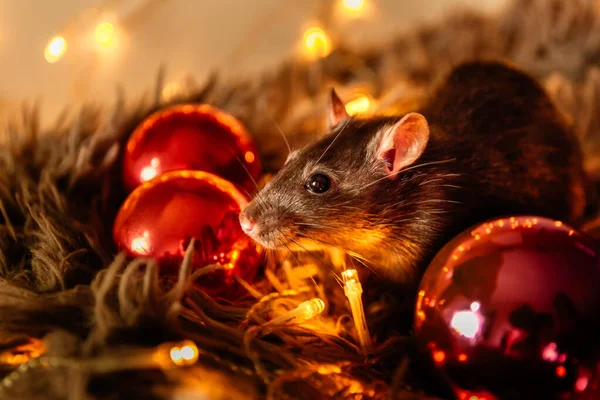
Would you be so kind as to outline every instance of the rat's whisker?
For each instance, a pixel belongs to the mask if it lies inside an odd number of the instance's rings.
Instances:
[[[255,186],[257,191],[256,196],[254,196],[258,199],[261,199],[265,205],[265,209],[267,209],[270,205],[269,203],[264,200],[261,196],[261,192],[259,187],[256,181],[252,176],[245,165],[244,164],[239,158],[237,155],[234,155],[236,159],[240,164],[244,170]]]
[[[331,225],[320,224],[314,223],[295,223],[295,225],[300,226],[308,226],[322,228],[326,228],[337,229],[338,227]]]
[[[258,204],[262,210],[262,211],[266,211],[267,210],[266,203],[265,205],[263,201],[262,203],[262,199],[257,196],[254,197],[256,198]],[[245,188],[241,187],[239,187],[247,196],[250,200],[251,199],[253,198],[251,193]]]
[[[287,147],[288,151],[288,157],[292,152],[291,147],[283,131],[277,123],[270,115],[269,113],[265,112],[265,114],[271,121],[275,126],[278,131],[281,135]]]
[[[279,232],[291,241],[301,248],[308,254],[312,257],[319,261],[319,262],[329,270],[329,272],[333,273],[337,280],[341,283],[343,283],[342,282],[341,278],[339,278],[333,269],[329,266],[319,257],[302,245],[297,241],[293,238],[288,235],[284,232],[278,229]]]
[[[390,176],[394,176],[401,173],[421,167],[432,165],[441,164],[456,161],[456,158],[452,158],[450,159],[439,161],[434,161],[426,163],[424,163],[412,166],[408,168],[404,169],[401,170],[389,175],[387,175],[372,182],[362,187],[360,190],[363,190],[377,183],[390,177]]]
[[[337,134],[325,150],[322,154],[317,160],[315,164],[318,164],[319,162],[331,147],[345,129],[351,120],[349,119],[348,118]]]
[[[298,266],[302,265],[301,261],[300,261],[296,255],[289,247],[286,243],[283,243],[284,247],[287,249],[291,256],[295,259]],[[314,285],[316,290],[318,291],[319,288],[316,282],[312,277],[311,280]]]

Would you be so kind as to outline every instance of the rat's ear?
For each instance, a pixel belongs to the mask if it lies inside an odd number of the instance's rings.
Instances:
[[[344,104],[339,97],[333,87],[330,92],[327,110],[327,126],[328,130],[330,130],[349,118],[349,114],[347,112]]]
[[[385,169],[386,173],[392,177],[396,176],[399,171],[415,162],[421,155],[425,149],[429,139],[429,126],[425,117],[417,113],[409,113],[391,127],[387,129],[382,133],[377,153],[378,158],[385,161],[386,165]]]

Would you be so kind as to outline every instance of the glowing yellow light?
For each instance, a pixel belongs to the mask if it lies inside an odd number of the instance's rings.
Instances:
[[[111,23],[107,22],[102,23],[98,24],[95,30],[95,39],[97,43],[103,46],[109,46],[112,44],[114,37],[114,31],[115,33],[114,27]]]
[[[17,365],[21,364],[30,360],[41,356],[46,350],[44,343],[40,340],[32,338],[28,342],[0,352],[0,364]]]
[[[301,303],[298,307],[298,309],[301,310],[301,317],[306,320],[310,319],[319,314],[324,310],[325,306],[324,302],[320,298],[317,298]]]
[[[304,43],[305,47],[310,54],[317,57],[324,57],[328,55],[331,51],[331,41],[328,35],[320,28],[316,27],[312,27],[307,30],[304,34]]]
[[[181,357],[189,363],[192,363],[196,361],[198,357],[198,351],[195,345],[185,345],[187,346],[183,346],[180,350],[180,353]]]
[[[181,364],[183,360],[183,357],[181,353],[181,349],[178,347],[173,347],[170,351],[170,356],[172,361],[176,364]]]
[[[44,55],[46,60],[50,63],[54,63],[58,61],[62,57],[66,51],[67,46],[65,38],[61,36],[56,36],[52,38],[46,47]]]
[[[467,338],[471,339],[475,337],[479,331],[481,323],[480,319],[476,313],[472,311],[461,311],[456,313],[455,313],[451,321],[451,325],[458,333]]]
[[[574,234],[574,230],[570,230],[568,234],[568,236],[572,236]]]
[[[349,115],[355,115],[368,113],[372,108],[374,104],[374,100],[368,96],[364,94],[360,94],[355,98],[347,103],[345,106],[346,110]]]
[[[297,323],[306,321],[322,313],[325,307],[325,303],[319,298],[316,298],[300,303],[297,307],[292,310],[269,321],[267,325],[277,325],[289,322]]]
[[[250,163],[254,162],[255,158],[255,156],[253,152],[249,151],[247,151],[244,156],[246,162]]]
[[[365,0],[342,0],[342,4],[345,9],[352,12],[358,12],[364,9],[365,5]]]
[[[553,224],[557,227],[558,227],[562,226],[562,222],[561,221],[557,221]]]
[[[141,170],[140,175],[142,179],[143,182],[148,181],[152,179],[158,175],[157,169],[151,166],[146,166],[148,167],[145,167]]]
[[[335,365],[323,365],[318,367],[317,372],[322,375],[337,374],[341,373],[341,369],[339,366]]]
[[[357,332],[358,339],[362,348],[365,353],[370,351],[372,344],[371,337],[366,322],[361,296],[363,291],[362,286],[359,280],[357,271],[354,269],[349,269],[342,272],[342,276],[344,283],[344,292],[349,301],[352,314]]]
[[[148,231],[144,231],[143,236],[132,239],[131,245],[131,249],[135,252],[140,255],[147,255],[149,252],[150,247],[149,238],[149,233]]]

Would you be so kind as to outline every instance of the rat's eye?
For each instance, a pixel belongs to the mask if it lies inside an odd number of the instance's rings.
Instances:
[[[331,181],[329,177],[323,174],[313,174],[308,180],[305,186],[306,189],[312,192],[317,194],[321,194],[325,192],[329,189],[331,185]]]

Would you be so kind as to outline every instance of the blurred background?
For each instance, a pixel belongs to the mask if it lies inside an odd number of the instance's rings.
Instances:
[[[64,107],[94,101],[104,104],[114,101],[117,85],[121,85],[129,96],[139,95],[153,87],[160,65],[166,66],[166,91],[177,91],[184,80],[190,77],[201,83],[208,73],[215,69],[226,75],[243,76],[274,67],[283,59],[291,56],[309,57],[325,53],[334,45],[320,21],[324,4],[333,2],[332,23],[344,35],[344,39],[356,46],[366,46],[383,42],[417,24],[437,20],[443,13],[469,7],[489,12],[498,12],[508,0],[146,0],[0,0],[0,120],[15,111],[24,101],[38,100],[42,107],[42,125],[50,123]]]

